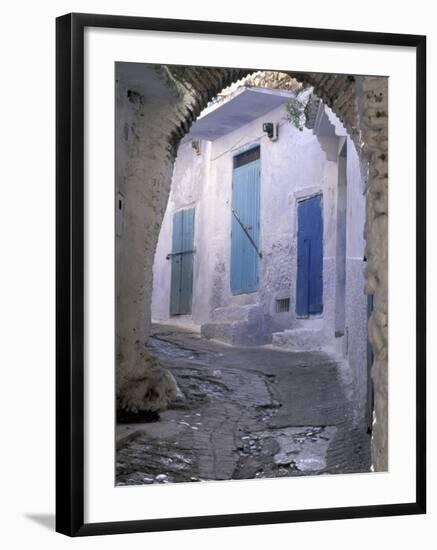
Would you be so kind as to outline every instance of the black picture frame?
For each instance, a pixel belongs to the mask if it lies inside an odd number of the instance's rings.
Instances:
[[[227,23],[87,14],[67,14],[56,19],[56,130],[57,136],[56,197],[56,274],[57,278],[56,299],[56,464],[56,531],[71,536],[77,536],[250,525],[419,514],[426,512],[426,289],[426,54],[426,36]],[[416,497],[415,502],[336,508],[152,519],[101,523],[84,523],[84,31],[85,27],[100,27],[219,35],[291,39],[357,44],[370,44],[415,48],[417,64],[416,85],[416,167],[417,226],[416,303],[417,348],[416,355]]]

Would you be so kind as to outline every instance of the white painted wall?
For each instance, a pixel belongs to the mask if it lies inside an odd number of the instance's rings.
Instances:
[[[209,334],[229,340],[229,333],[216,326],[232,323],[232,338],[240,331],[248,330],[240,323],[253,317],[253,323],[263,324],[262,333],[246,343],[265,343],[270,341],[271,333],[288,329],[301,329],[296,334],[305,340],[310,338],[311,349],[325,348],[332,339],[333,332],[335,296],[335,242],[337,161],[328,161],[317,137],[308,129],[300,131],[287,121],[285,107],[281,106],[246,125],[211,142],[201,142],[201,156],[196,155],[189,141],[180,146],[174,172],[172,189],[155,256],[152,307],[152,317],[154,321],[200,326],[209,323]],[[256,144],[261,146],[261,183],[260,246],[264,257],[259,262],[260,283],[258,292],[233,296],[230,287],[230,246],[233,156]],[[297,319],[295,313],[296,293],[297,201],[317,193],[323,193],[324,243],[324,314],[308,319]],[[172,218],[178,209],[196,206],[193,300],[192,316],[169,316],[169,304],[171,264],[165,257],[171,250]],[[279,140],[271,142],[262,131],[262,122],[279,122]],[[290,313],[275,313],[275,300],[290,297]],[[324,146],[337,147],[338,138],[324,138]],[[305,341],[297,341],[296,345],[306,346]]]
[[[170,299],[171,260],[165,259],[172,249],[173,214],[181,209],[195,207],[194,247],[196,251],[193,266],[193,275],[194,279],[192,316],[171,316],[172,323],[178,324],[198,325],[207,321],[209,313],[208,299],[209,293],[209,278],[207,257],[208,249],[202,228],[209,227],[208,210],[208,199],[211,143],[203,141],[201,145],[201,154],[197,155],[190,142],[182,144],[179,148],[174,170],[172,187],[166,212],[162,225],[155,256],[153,279],[152,310],[152,320],[157,321],[165,321],[169,320]]]

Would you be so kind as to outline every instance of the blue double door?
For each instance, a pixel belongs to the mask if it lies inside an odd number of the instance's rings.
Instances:
[[[195,209],[193,208],[179,211],[173,215],[172,253],[170,254],[171,262],[171,282],[170,305],[170,315],[175,315],[190,314],[192,310],[193,278],[194,232]]]
[[[321,313],[323,309],[323,231],[322,198],[321,194],[298,202],[298,235],[297,260],[296,315],[303,317]]]

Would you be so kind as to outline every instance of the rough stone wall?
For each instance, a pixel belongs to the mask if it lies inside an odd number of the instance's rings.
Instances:
[[[374,310],[369,322],[369,332],[374,354],[374,363],[372,369],[372,376],[375,392],[374,423],[372,435],[372,463],[376,471],[387,470],[388,466],[388,300],[388,83],[387,79],[365,77],[359,83],[358,97],[361,103],[359,127],[362,133],[363,148],[362,155],[369,162],[369,170],[366,200],[366,225],[365,230],[367,263],[366,278],[366,291],[374,296]]]
[[[170,186],[173,160],[179,141],[189,130],[191,124],[211,98],[232,82],[254,71],[247,70],[176,67],[157,67],[166,87],[172,90],[174,101],[160,108],[147,110],[147,117],[140,121],[142,109],[138,111],[138,142],[131,150],[126,169],[125,184],[133,190],[130,200],[138,200],[137,195],[144,203],[146,215],[143,224],[140,219],[123,253],[123,265],[129,266],[118,281],[117,313],[123,325],[118,334],[117,349],[123,359],[118,370],[125,373],[143,367],[131,354],[130,347],[146,340],[150,318],[151,283],[153,258]],[[297,80],[314,87],[314,91],[341,119],[354,142],[364,167],[369,166],[368,177],[365,238],[367,262],[366,283],[367,292],[374,294],[374,311],[369,323],[369,333],[375,356],[372,374],[375,386],[375,413],[372,444],[372,459],[374,471],[387,470],[387,332],[388,318],[387,267],[388,143],[387,108],[388,94],[387,79],[372,77],[361,77],[289,72]],[[130,269],[140,256],[144,259],[138,269]]]

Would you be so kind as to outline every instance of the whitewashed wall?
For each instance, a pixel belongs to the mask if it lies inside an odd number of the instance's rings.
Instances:
[[[152,307],[152,320],[163,322],[180,323],[197,327],[209,323],[224,325],[242,318],[236,311],[236,306],[245,306],[244,312],[251,311],[250,305],[259,305],[257,320],[264,323],[264,330],[270,333],[258,343],[268,342],[272,332],[288,329],[310,329],[312,333],[303,334],[304,338],[310,336],[312,348],[326,348],[332,340],[335,302],[335,245],[337,162],[328,160],[317,138],[310,129],[299,131],[287,121],[284,105],[212,142],[201,142],[201,155],[197,156],[189,140],[180,146],[174,172],[172,189],[155,256]],[[230,247],[232,179],[233,156],[256,144],[261,145],[261,183],[260,246],[264,257],[259,263],[260,284],[258,292],[233,296],[230,289]],[[297,201],[316,193],[323,193],[324,241],[324,310],[322,315],[312,319],[297,319],[295,314],[297,225]],[[196,206],[193,300],[192,316],[169,316],[170,281],[171,263],[165,259],[171,248],[172,220],[174,213],[180,209]],[[271,142],[262,131],[262,122],[280,123],[278,142]],[[290,301],[290,313],[275,313],[275,300],[289,297]],[[337,138],[324,138],[324,147],[337,148]],[[219,327],[215,327],[217,336],[226,338],[226,330],[221,335]],[[239,329],[234,322],[233,333]]]

